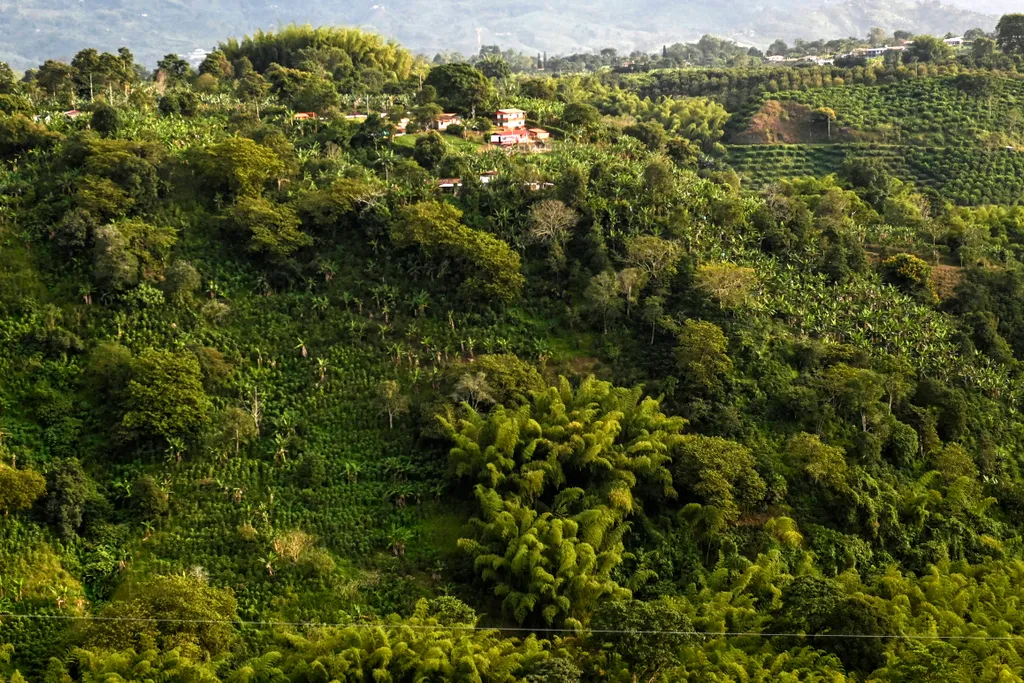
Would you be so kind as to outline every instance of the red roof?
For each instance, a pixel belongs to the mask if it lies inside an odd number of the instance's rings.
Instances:
[[[461,185],[461,178],[439,178],[436,183],[441,186],[448,185]]]

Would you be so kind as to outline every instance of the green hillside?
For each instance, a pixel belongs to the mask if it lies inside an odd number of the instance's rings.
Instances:
[[[757,186],[779,179],[806,175],[819,176],[838,172],[849,158],[877,159],[894,175],[960,205],[1004,204],[1015,205],[1020,202],[1024,168],[1017,152],[1024,130],[1024,83],[1016,78],[983,73],[965,73],[957,75],[907,78],[876,85],[856,84],[763,94],[729,122],[733,140],[751,143],[730,145],[728,155],[730,165]],[[811,111],[824,107],[836,112],[831,142],[823,124],[811,121]],[[779,140],[790,144],[756,144],[760,139]],[[803,109],[789,107],[784,103],[798,103]]]
[[[355,30],[290,28],[227,44],[196,72],[170,58],[148,79],[127,53],[79,53],[70,64],[47,62],[26,81],[0,70],[0,683],[671,683],[677,681],[1018,681],[1024,660],[1023,437],[1020,409],[1024,378],[1024,214],[1017,152],[979,142],[979,130],[1012,138],[1017,83],[1009,72],[985,71],[997,115],[963,97],[960,56],[925,69],[876,66],[858,72],[887,86],[833,84],[790,94],[813,106],[837,105],[835,144],[729,144],[737,119],[766,101],[760,88],[784,72],[790,84],[824,74],[790,67],[720,79],[721,69],[635,75],[509,76],[493,63],[427,66],[396,46]],[[486,144],[497,109],[523,108],[535,136],[513,148]],[[641,98],[639,87],[707,82],[700,96]],[[858,138],[890,120],[904,121],[898,143]],[[445,111],[461,116],[444,134],[430,129]]]

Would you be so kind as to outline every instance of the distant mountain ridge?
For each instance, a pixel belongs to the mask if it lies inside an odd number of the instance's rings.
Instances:
[[[0,0],[0,59],[24,70],[49,58],[68,59],[85,45],[107,50],[128,45],[147,66],[168,52],[184,53],[198,47],[211,47],[225,38],[293,22],[356,26],[395,38],[409,48],[431,54],[444,49],[476,53],[478,40],[531,53],[542,51],[558,54],[608,47],[651,50],[663,44],[696,39],[707,33],[762,47],[778,37],[787,40],[864,36],[871,26],[925,33],[961,32],[974,27],[992,30],[998,16],[931,2],[909,0],[689,0],[669,4],[659,0],[637,0],[627,3],[609,0],[524,0],[514,3],[483,3],[478,0],[452,0],[445,4],[414,0],[321,0],[315,3],[249,0]],[[1003,0],[986,0],[985,9],[996,9]],[[953,0],[970,6],[969,0]]]

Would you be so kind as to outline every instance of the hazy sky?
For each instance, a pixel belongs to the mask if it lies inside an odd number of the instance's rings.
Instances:
[[[974,11],[992,14],[1001,14],[1017,12],[1024,12],[1024,0],[946,0],[945,4],[951,5]]]

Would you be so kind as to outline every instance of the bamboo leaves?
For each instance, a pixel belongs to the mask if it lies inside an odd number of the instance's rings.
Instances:
[[[498,405],[485,417],[464,403],[466,417],[453,423],[439,417],[440,424],[454,444],[449,456],[454,476],[474,480],[479,516],[471,521],[472,537],[459,540],[460,547],[474,557],[475,570],[503,601],[504,612],[521,623],[531,620],[577,627],[584,623],[599,599],[629,595],[610,575],[622,561],[629,517],[643,505],[634,488],[641,480],[661,495],[675,495],[667,465],[672,446],[686,422],[663,415],[654,399],[643,398],[641,390],[619,388],[589,377],[575,390],[563,377],[558,386],[534,393],[532,401],[513,411]]]

